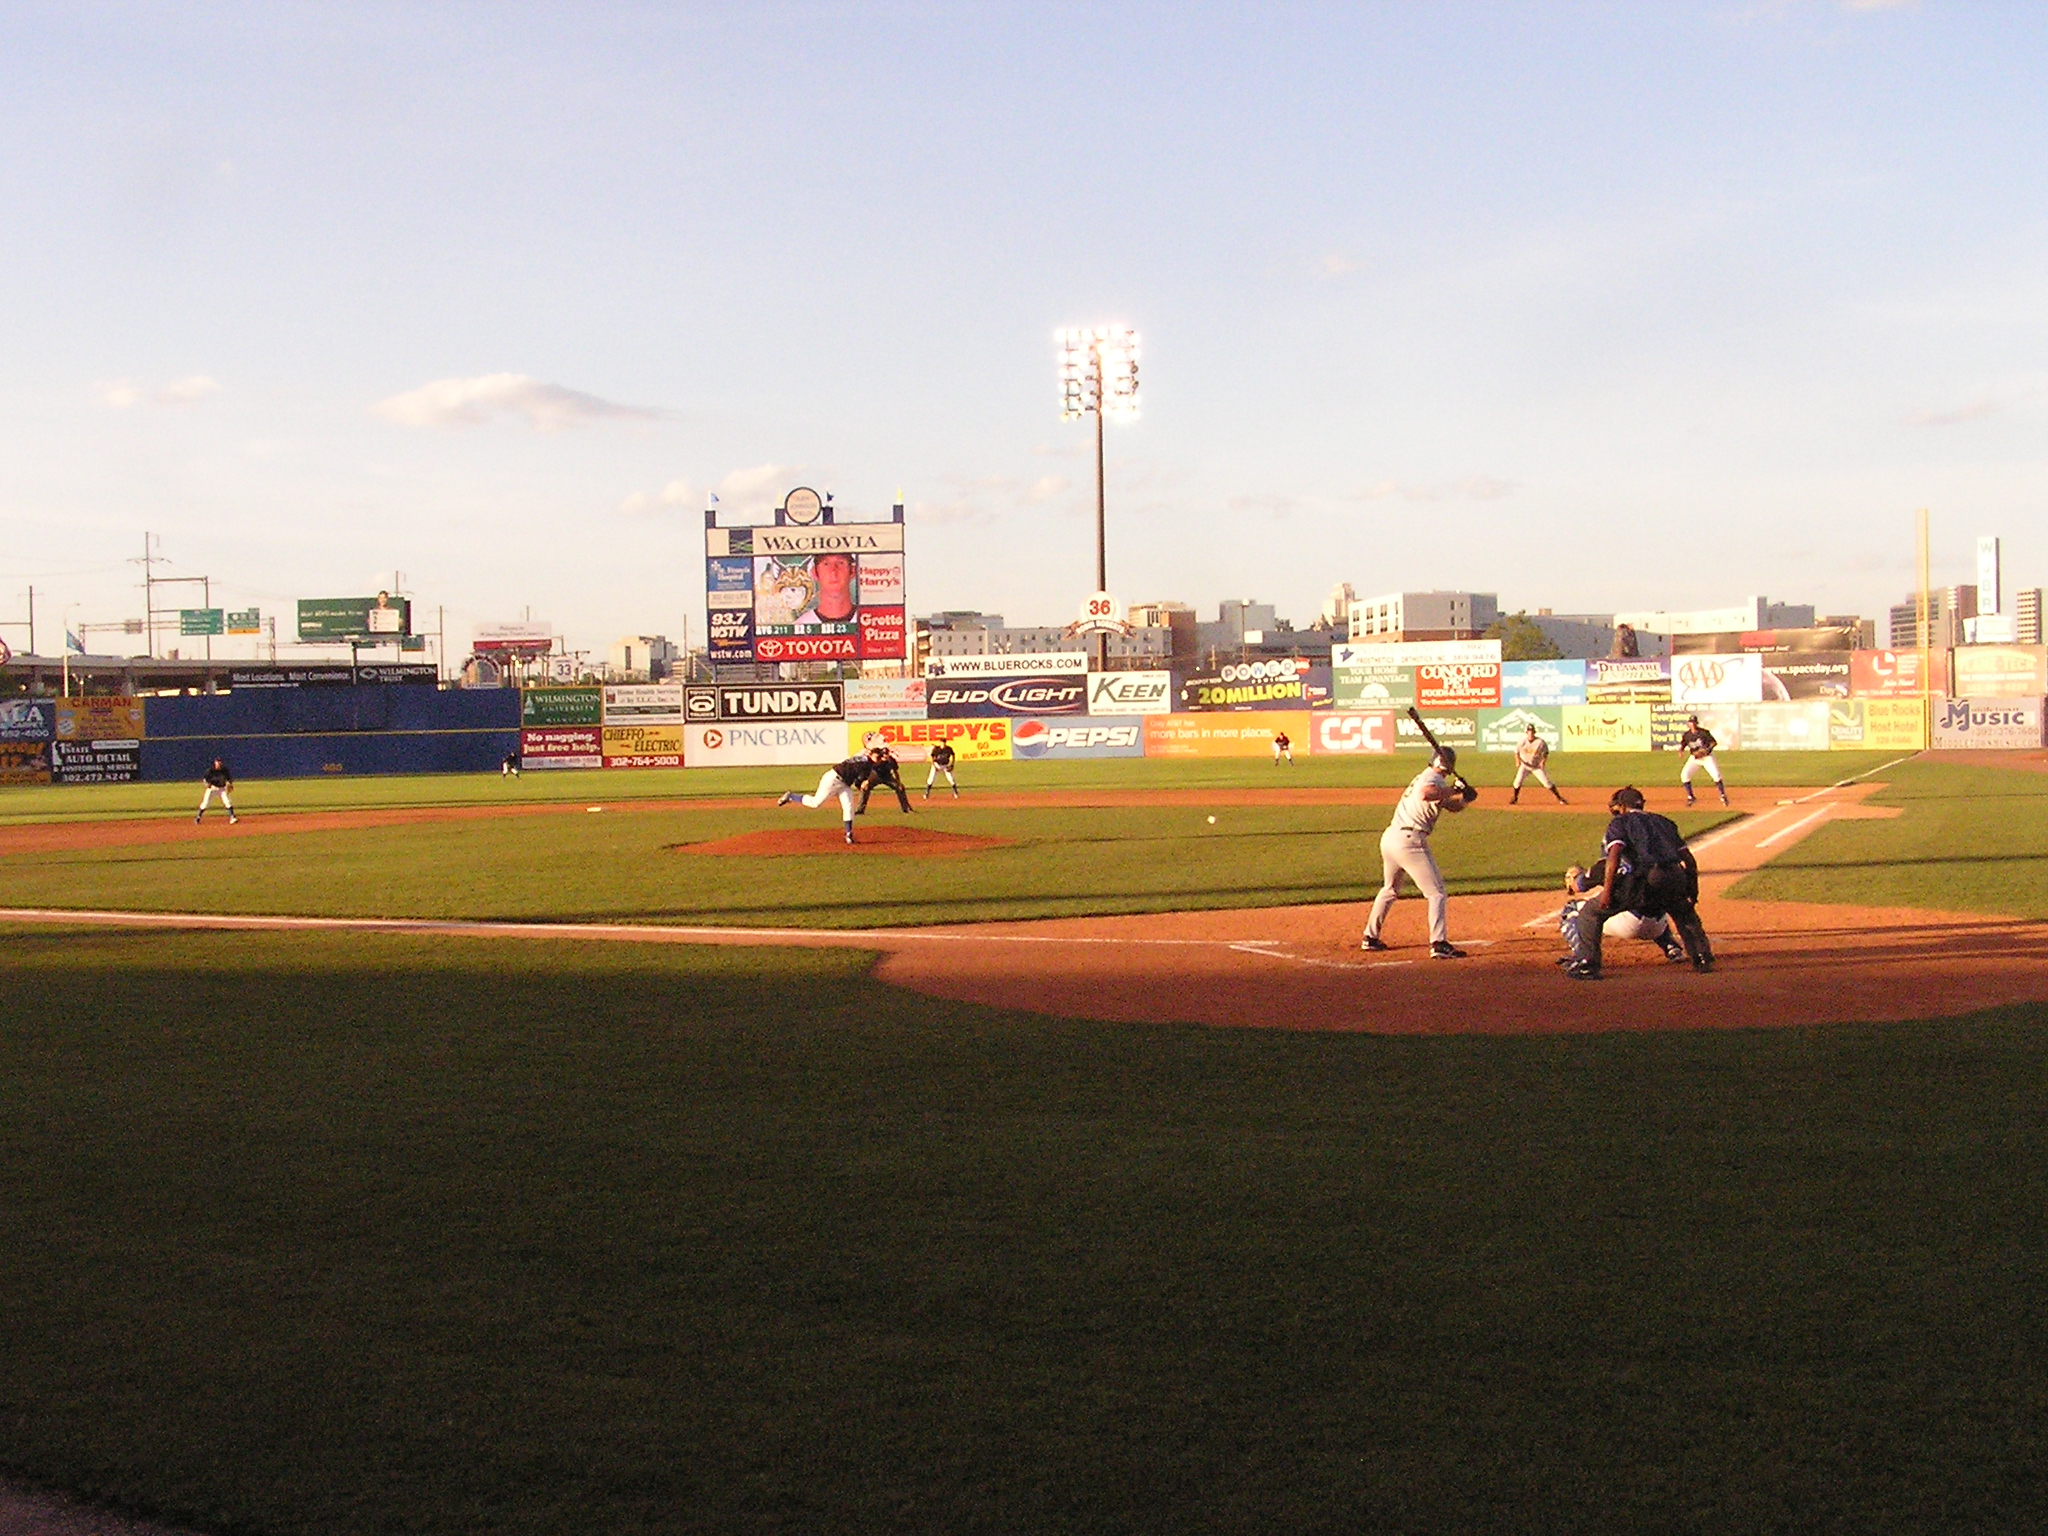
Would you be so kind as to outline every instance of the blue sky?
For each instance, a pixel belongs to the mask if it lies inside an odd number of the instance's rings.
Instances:
[[[1913,509],[1933,508],[1938,579],[1971,580],[1977,533],[2003,535],[2009,586],[2048,582],[2048,106],[2048,12],[2026,5],[1674,2],[1617,6],[1291,5],[33,6],[0,14],[0,270],[6,305],[0,616],[15,617],[25,585],[90,620],[130,615],[143,530],[232,605],[357,592],[394,568],[452,635],[531,610],[585,647],[631,632],[701,633],[702,498],[754,510],[809,482],[856,516],[908,499],[912,606],[990,608],[1023,623],[1071,618],[1093,577],[1089,428],[1057,420],[1055,327],[1118,320],[1142,331],[1144,417],[1110,427],[1110,585],[1123,599],[1257,597],[1306,623],[1331,585],[1495,589],[1509,608],[1721,607],[1755,592],[1873,615],[1911,585]]]

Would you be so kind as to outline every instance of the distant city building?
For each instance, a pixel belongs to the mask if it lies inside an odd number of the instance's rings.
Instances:
[[[2011,594],[2011,607],[2016,623],[2017,643],[2028,645],[2043,644],[2043,588],[2036,587],[2017,590]]]
[[[1862,618],[1855,615],[1824,615],[1817,620],[1818,627],[1851,629],[1856,632],[1854,648],[1867,650],[1877,648],[1875,620]]]
[[[608,675],[614,679],[658,681],[667,678],[681,659],[681,650],[664,636],[637,635],[619,639],[611,645],[608,655]]]
[[[1589,659],[1606,657],[1611,654],[1614,628],[1612,614],[1556,614],[1546,607],[1526,616],[1552,644],[1556,645],[1565,659]],[[1664,644],[1663,637],[1650,634],[1638,634],[1638,655],[1662,655]]]
[[[987,655],[1023,655],[1065,653],[1090,650],[1090,637],[1073,634],[1064,626],[1006,626],[997,615],[950,611],[922,620],[920,652],[924,657],[939,658]],[[1175,634],[1169,626],[1135,623],[1130,634],[1108,636],[1108,660],[1125,669],[1164,669],[1171,665]]]
[[[1929,633],[1924,643],[1931,647],[1948,647],[1964,643],[1964,621],[1977,617],[1977,589],[1973,583],[1934,589],[1929,592]],[[1887,645],[1894,649],[1918,648],[1923,642],[1917,628],[1917,593],[1889,610]]]
[[[1127,620],[1136,628],[1155,628],[1168,630],[1171,637],[1169,652],[1173,666],[1183,668],[1191,666],[1199,648],[1197,635],[1198,623],[1195,609],[1191,605],[1175,601],[1158,601],[1133,605],[1127,612]]]
[[[1500,618],[1497,594],[1460,591],[1396,592],[1354,601],[1350,607],[1348,637],[1354,643],[1391,643],[1404,641],[1475,639]]]

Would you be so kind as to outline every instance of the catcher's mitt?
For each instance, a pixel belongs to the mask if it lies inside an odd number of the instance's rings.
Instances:
[[[1586,873],[1584,867],[1577,864],[1572,864],[1565,870],[1565,886],[1568,891],[1576,895],[1580,892],[1580,882]]]

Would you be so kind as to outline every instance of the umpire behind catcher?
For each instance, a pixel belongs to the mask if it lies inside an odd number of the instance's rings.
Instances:
[[[1566,973],[1578,980],[1597,980],[1601,973],[1601,942],[1605,921],[1617,912],[1629,911],[1648,916],[1667,916],[1682,939],[1696,972],[1711,971],[1713,960],[1706,933],[1694,909],[1698,894],[1698,865],[1674,822],[1647,810],[1641,790],[1628,786],[1617,790],[1608,802],[1612,818],[1603,840],[1604,861],[1601,893],[1585,902],[1578,915],[1578,961]]]

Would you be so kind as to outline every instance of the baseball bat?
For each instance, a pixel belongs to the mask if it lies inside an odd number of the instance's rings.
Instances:
[[[1417,708],[1411,705],[1407,710],[1407,714],[1432,749],[1433,754],[1440,754],[1443,750],[1441,744],[1419,714]],[[1451,776],[1467,801],[1476,801],[1479,792],[1453,768]]]

